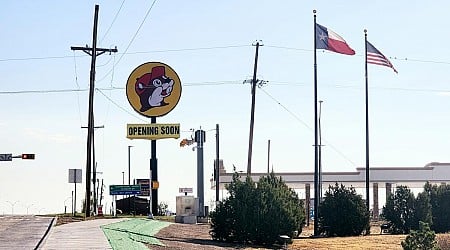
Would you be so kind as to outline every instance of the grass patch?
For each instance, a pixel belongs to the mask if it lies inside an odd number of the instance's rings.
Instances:
[[[140,218],[135,218],[127,220],[102,226],[103,231],[107,237],[113,249],[148,249],[145,244],[157,245],[164,246],[161,242],[153,236],[157,233],[163,228],[169,225],[171,223],[155,220],[146,219]]]

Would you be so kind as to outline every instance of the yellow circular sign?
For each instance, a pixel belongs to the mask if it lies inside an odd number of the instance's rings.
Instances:
[[[163,63],[157,62],[147,62],[137,67],[129,76],[126,87],[126,92],[128,100],[133,109],[140,114],[147,117],[156,117],[163,116],[170,112],[177,104],[180,98],[182,89],[180,80],[176,72],[169,66]]]

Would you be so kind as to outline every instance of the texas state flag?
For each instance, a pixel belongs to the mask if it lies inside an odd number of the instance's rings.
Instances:
[[[355,51],[351,48],[349,46],[343,38],[331,30],[323,26],[316,23],[316,49],[323,49],[328,50],[339,53],[349,55],[354,55]]]

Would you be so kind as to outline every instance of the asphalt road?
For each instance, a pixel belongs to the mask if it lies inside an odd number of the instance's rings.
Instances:
[[[0,249],[35,249],[46,232],[49,226],[52,222],[53,218],[49,217],[25,216],[0,216]]]

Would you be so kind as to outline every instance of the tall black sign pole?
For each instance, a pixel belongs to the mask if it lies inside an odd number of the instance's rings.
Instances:
[[[81,50],[91,56],[90,84],[89,95],[88,127],[87,144],[86,176],[86,184],[85,207],[85,217],[90,217],[90,208],[91,204],[90,199],[91,197],[90,192],[91,188],[90,185],[92,164],[93,146],[94,123],[93,110],[95,75],[96,57],[106,52],[117,52],[117,48],[113,49],[109,49],[97,48],[97,31],[98,17],[99,5],[95,5],[92,48],[84,47],[71,47],[71,50]]]
[[[156,151],[156,140],[151,140],[151,154],[150,165],[151,179],[149,185],[150,185],[151,193],[151,201],[152,213],[155,214],[157,213],[158,201],[158,190],[157,188],[153,189],[152,186],[153,181],[157,182],[158,180],[157,164]],[[151,117],[151,122],[152,124],[156,124],[156,117]]]

